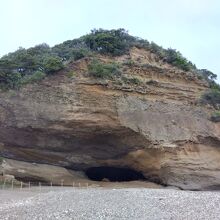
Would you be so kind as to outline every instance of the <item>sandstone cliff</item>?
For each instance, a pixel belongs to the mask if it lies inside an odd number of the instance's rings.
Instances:
[[[5,173],[13,175],[19,179],[33,179],[49,182],[48,173],[70,176],[74,179],[77,176],[81,178],[87,178],[84,172],[89,168],[107,166],[111,167],[128,168],[142,173],[147,180],[164,185],[175,186],[185,189],[214,189],[220,187],[220,124],[209,121],[211,109],[200,105],[198,100],[207,88],[206,83],[198,78],[195,74],[180,70],[161,61],[151,52],[133,47],[128,54],[119,57],[97,56],[99,60],[106,63],[116,61],[122,66],[121,71],[127,78],[136,76],[139,80],[136,84],[121,80],[110,80],[98,79],[88,76],[88,65],[91,58],[84,58],[69,64],[68,68],[55,75],[49,76],[39,83],[26,85],[18,91],[9,91],[0,93],[0,155],[11,160],[6,160],[2,169]],[[20,173],[19,160],[30,164],[29,170],[23,165]],[[41,172],[32,170],[31,166],[39,166],[42,163]],[[128,60],[133,61],[132,65],[124,65]],[[54,165],[52,171],[48,170],[46,166]],[[70,78],[70,72],[74,72]]]

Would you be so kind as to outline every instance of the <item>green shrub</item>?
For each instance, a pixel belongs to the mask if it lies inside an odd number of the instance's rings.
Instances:
[[[21,80],[21,84],[26,84],[36,82],[41,80],[45,78],[46,76],[46,74],[45,73],[40,71],[37,71],[33,73],[34,74],[24,76]]]
[[[74,51],[74,55],[73,56],[75,61],[81,59],[85,57],[85,52],[84,54],[83,50],[76,50],[78,51]]]
[[[196,70],[197,75],[198,73],[198,78],[201,79],[206,80],[204,81],[208,82],[209,86],[211,90],[208,92],[207,92],[202,96],[203,102],[208,103],[216,107],[220,104],[219,102],[220,86],[215,80],[217,79],[217,75],[208,70],[204,69],[199,69],[201,70]]]
[[[70,58],[71,58],[75,61],[91,55],[91,52],[89,50],[83,49],[76,49],[72,50],[70,54]]]
[[[210,120],[214,122],[220,122],[220,111],[216,111],[212,113]]]
[[[29,49],[20,48],[13,53],[9,53],[8,55],[4,56],[0,60],[0,87],[4,89],[14,89],[19,87],[27,81],[33,81],[38,80],[43,75],[35,72],[44,72],[48,74],[51,74],[63,68],[63,64],[61,58],[58,57],[51,53],[50,47],[46,44],[42,44]]]
[[[80,54],[82,51],[83,55],[85,55],[84,51],[90,51],[90,48],[87,47],[82,37],[81,38],[70,40],[68,40],[62,43],[51,48],[51,53],[61,58],[63,60],[61,61],[66,61],[72,59],[74,60],[76,57],[76,61],[80,56],[82,59],[82,55],[78,56],[80,55],[75,56],[75,54],[79,52]]]
[[[170,48],[166,50],[165,54],[165,58],[164,58],[166,61],[167,62],[174,65],[175,66],[176,66],[186,71],[188,71],[192,69],[195,69],[195,66],[189,61],[184,57],[183,57],[181,53],[173,49]]]
[[[218,109],[220,104],[220,91],[215,89],[213,89],[203,94],[201,100],[203,104],[209,104]]]
[[[51,48],[46,44],[44,43],[28,49],[20,48],[16,51],[0,58],[0,88],[7,89],[11,88],[13,89],[19,87],[22,82],[27,80],[37,71],[43,72],[47,74],[52,74],[64,68],[63,61],[77,60],[95,53],[106,54],[106,55],[117,56],[128,53],[129,49],[133,46],[150,51],[158,55],[159,58],[168,63],[186,71],[192,71],[199,76],[197,77],[207,81],[212,89],[220,86],[215,83],[216,75],[205,69],[199,70],[179,52],[171,48],[165,49],[153,42],[150,43],[146,40],[129,35],[127,31],[123,29],[104,30],[102,29],[94,29],[88,34],[77,39],[66,41]],[[95,72],[91,70],[93,76],[106,78],[115,74],[115,67],[110,65],[101,70]],[[131,60],[124,63],[124,64],[129,66],[138,65],[138,63],[135,63]],[[143,68],[147,68],[147,66],[143,66]]]
[[[220,91],[220,85],[215,82],[216,81],[211,81],[210,84],[210,88],[213,90]]]
[[[43,67],[44,71],[48,74],[51,74],[60,70],[64,68],[64,66],[61,59],[58,57],[46,57],[44,60]]]
[[[198,75],[198,79],[201,80],[204,78],[200,75]]]
[[[206,69],[196,69],[195,72],[197,74],[199,79],[203,79],[209,83],[211,89],[216,89],[220,90],[220,86],[214,81],[217,79],[217,75]]]
[[[119,66],[115,63],[110,63],[106,64],[101,62],[97,60],[93,60],[88,66],[88,71],[90,76],[92,76],[96,78],[109,79],[113,79],[115,77],[120,75],[121,74]]]
[[[141,82],[138,78],[134,77],[130,78],[129,81],[133,84],[139,85]]]
[[[20,84],[22,77],[21,73],[15,72],[0,72],[0,87],[2,90],[6,90],[10,88],[15,89],[19,87],[20,85]]]
[[[131,67],[135,65],[135,62],[133,60],[129,59],[130,60],[126,60],[123,64],[123,65],[127,65],[127,66]]]
[[[151,42],[149,46],[149,48],[152,52],[156,54],[161,58],[163,58],[165,56],[166,50],[160,46],[153,42]]]
[[[125,83],[139,85],[141,84],[140,78],[139,80],[137,77],[124,77],[126,76],[122,77],[122,79]]]

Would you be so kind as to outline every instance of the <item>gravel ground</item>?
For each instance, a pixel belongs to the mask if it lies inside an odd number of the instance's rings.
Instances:
[[[56,219],[69,220],[75,219],[80,220],[89,219],[94,220],[98,219],[113,220],[113,219],[132,220],[136,219],[141,220],[170,219],[177,220],[181,219],[188,220],[193,220],[202,219],[206,220],[213,219],[220,219],[220,192],[199,192],[183,191],[171,189],[149,189],[143,188],[117,189],[95,188],[73,188],[62,187],[58,188],[43,188],[40,192],[37,188],[29,190],[0,190],[0,196],[1,200],[0,209],[0,219],[5,220],[30,220],[52,220]]]

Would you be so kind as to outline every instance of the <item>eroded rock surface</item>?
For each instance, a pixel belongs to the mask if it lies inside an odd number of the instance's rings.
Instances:
[[[83,59],[70,65],[69,69],[48,78],[37,84],[28,85],[18,91],[9,91],[0,94],[0,152],[3,157],[25,162],[55,165],[60,173],[63,167],[82,172],[91,167],[106,166],[127,167],[142,173],[148,180],[166,185],[176,186],[185,189],[209,189],[220,188],[220,148],[219,144],[220,130],[218,123],[212,123],[209,119],[210,109],[198,105],[198,100],[202,93],[207,89],[206,85],[191,73],[184,72],[154,60],[152,55],[142,50],[132,49],[128,57],[149,65],[145,68],[129,67],[126,74],[134,76],[139,76],[142,81],[142,85],[129,85],[125,83],[120,84],[107,80],[97,80],[86,75],[88,59]],[[77,73],[73,78],[69,78],[66,73],[72,69]],[[20,176],[9,169],[5,169],[8,174]],[[122,62],[129,58],[121,56],[117,61]],[[111,58],[101,57],[107,63]],[[31,177],[28,173],[25,178]]]

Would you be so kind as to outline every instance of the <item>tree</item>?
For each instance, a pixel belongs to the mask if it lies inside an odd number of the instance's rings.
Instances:
[[[20,73],[17,72],[17,67],[14,62],[9,59],[6,57],[5,57],[0,60],[0,84],[3,85],[9,85],[10,87],[14,87],[14,85],[18,80],[19,77],[20,79]]]
[[[129,33],[123,29],[113,30],[107,31],[109,30],[97,29],[99,30],[95,29],[90,32],[92,33],[85,36],[84,35],[84,40],[87,46],[92,50],[105,54],[110,54],[114,56],[116,56],[124,54],[129,48],[129,42],[131,42],[134,38],[127,34]]]
[[[200,69],[199,71],[202,76],[207,79],[212,81],[217,79],[217,75],[206,69]]]

